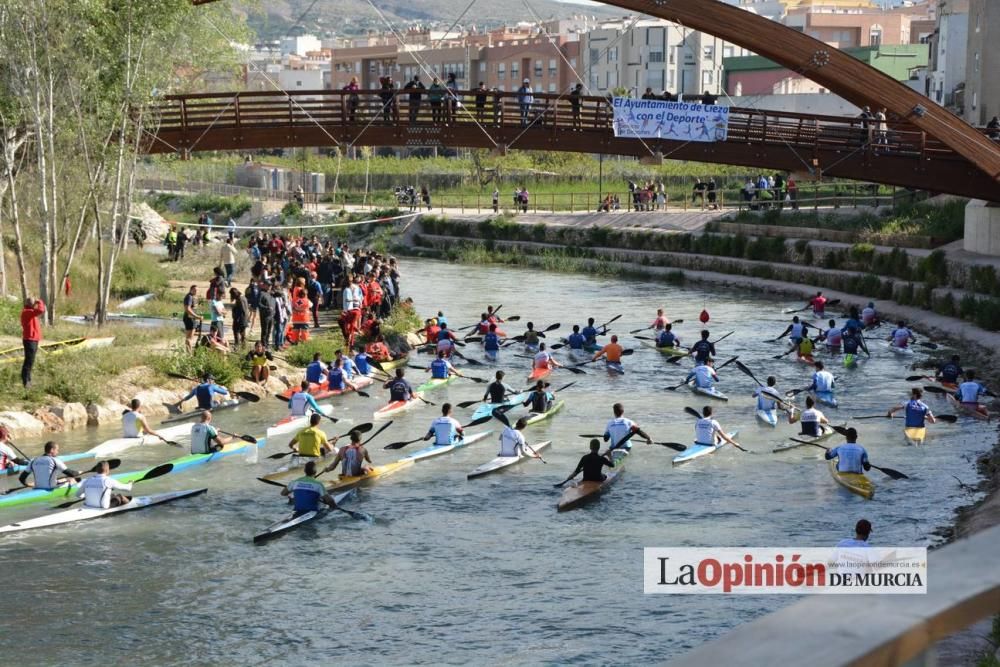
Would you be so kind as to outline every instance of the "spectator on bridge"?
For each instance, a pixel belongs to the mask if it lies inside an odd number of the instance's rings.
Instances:
[[[475,91],[475,98],[476,118],[477,122],[481,123],[485,122],[485,113],[488,96],[488,92],[485,82],[480,81],[476,90]]]
[[[706,89],[701,99],[701,104],[706,105],[715,105],[717,101],[717,96],[713,95]]]
[[[419,75],[415,74],[411,80],[404,86],[404,90],[409,90],[408,101],[408,111],[410,123],[414,123],[418,118],[422,95],[420,91],[422,91],[426,89],[420,80]]]
[[[773,180],[773,189],[778,205],[779,210],[783,208],[784,197],[785,193],[785,177],[780,173],[775,173],[772,178]]]
[[[437,77],[434,77],[431,85],[428,90],[428,97],[431,110],[432,121],[434,124],[445,123],[445,118],[443,108],[443,102],[445,95],[445,88]]]
[[[524,78],[521,86],[517,91],[517,98],[520,109],[521,127],[527,127],[529,123],[531,114],[532,106],[534,102],[533,91],[528,78]]]
[[[717,200],[717,185],[714,177],[710,177],[706,185],[709,209],[716,210],[718,209]]]
[[[786,185],[787,198],[791,205],[793,210],[798,210],[797,195],[798,197],[798,186],[792,175],[789,175]]]
[[[646,100],[654,100],[658,98],[653,91],[651,87],[646,87],[645,91],[641,97],[641,99]]]
[[[882,108],[875,114],[876,144],[883,146],[888,146],[888,131],[886,109]]]
[[[754,208],[752,203],[756,197],[756,187],[752,178],[748,176],[741,191],[741,195],[743,199],[749,206],[752,210]]]
[[[583,90],[583,83],[577,83],[569,94],[572,116],[572,124],[574,130],[582,130],[581,115],[581,98]]]
[[[459,106],[458,87],[455,73],[448,73],[445,85],[447,92],[446,100],[445,104],[446,108],[446,123],[454,123],[457,114],[457,110]]]
[[[421,199],[427,207],[428,211],[432,210],[431,198],[428,187],[424,184],[421,188]]]
[[[994,116],[989,122],[986,127],[988,136],[991,139],[995,141],[1000,141],[1000,116]]]
[[[869,106],[864,106],[858,117],[861,122],[861,142],[862,146],[872,143],[872,132],[871,123],[874,118]]]
[[[504,101],[502,90],[501,92],[499,88],[495,87],[492,89],[493,97],[493,126],[500,127],[503,113]]]
[[[358,80],[356,76],[352,76],[350,82],[342,89],[349,93],[346,99],[348,122],[352,123],[356,122],[356,116],[358,107],[360,103],[360,98],[358,94],[360,87]]]
[[[499,213],[499,199],[500,195],[499,190],[495,187],[492,197],[492,206],[494,213]]]
[[[379,96],[381,103],[381,112],[384,123],[390,125],[398,120],[398,109],[395,94],[395,84],[391,76],[384,76],[379,78],[380,84],[380,89]]]
[[[707,184],[699,177],[697,177],[692,191],[692,204],[700,200],[702,210],[705,206],[705,197],[707,189]]]

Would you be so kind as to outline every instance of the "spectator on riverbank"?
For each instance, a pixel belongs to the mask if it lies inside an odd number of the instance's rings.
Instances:
[[[21,373],[22,386],[27,390],[31,388],[32,372],[39,344],[42,336],[41,329],[41,319],[47,310],[43,300],[29,297],[25,299],[23,308],[20,314],[20,322],[22,330],[23,358]]]

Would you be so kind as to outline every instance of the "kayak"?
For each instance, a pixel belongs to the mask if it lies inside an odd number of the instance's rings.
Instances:
[[[293,512],[282,519],[270,525],[262,532],[253,537],[253,544],[261,544],[285,534],[296,528],[316,520],[326,515],[330,510],[324,505],[319,510],[307,512],[297,515]],[[354,493],[353,489],[333,497],[334,501],[338,506]]]
[[[938,380],[937,379],[936,384],[948,391],[955,392],[958,388],[958,384],[956,383]]]
[[[703,395],[723,401],[729,401],[728,396],[718,390],[714,387],[698,387],[695,385],[690,385],[694,393]]]
[[[904,429],[904,436],[908,444],[919,446],[923,444],[926,438],[926,427],[908,427]]]
[[[814,400],[820,404],[835,408],[840,404],[832,391],[818,391],[813,393]]]
[[[379,466],[375,466],[368,474],[360,476],[341,476],[337,481],[333,482],[327,483],[327,489],[331,491],[343,489],[351,489],[374,480],[394,473],[413,464],[414,460],[411,458],[405,458],[390,463]]]
[[[759,409],[756,412],[756,419],[760,422],[768,425],[774,427],[778,426],[778,415],[776,409],[765,410]]]
[[[73,461],[90,458],[94,458],[93,450],[88,450],[88,451],[64,455],[60,454],[58,458],[64,462],[68,462]],[[7,475],[10,476],[16,475],[25,470],[28,466],[20,465],[14,465],[6,470]]]
[[[22,505],[35,502],[52,501],[61,502],[71,498],[78,486],[76,483],[68,483],[51,490],[43,489],[27,489],[4,496],[0,496],[0,507],[6,507]],[[219,451],[212,454],[191,454],[166,462],[173,465],[171,473],[177,473],[192,467],[213,462],[219,459],[244,452],[251,447],[263,448],[266,443],[266,438],[260,438],[255,446],[239,439],[227,444]],[[130,483],[144,476],[154,468],[147,468],[141,470],[110,475],[114,479],[123,483]]]
[[[687,349],[678,347],[659,347],[655,341],[648,341],[644,340],[640,343],[647,347],[655,350],[668,357],[679,356],[689,356],[690,353]]]
[[[532,383],[538,380],[543,379],[549,376],[552,372],[553,368],[541,368],[533,368],[529,374],[526,382]]]
[[[186,421],[200,417],[204,410],[198,408],[191,411],[170,416],[160,422],[160,424],[169,424]],[[211,409],[213,415],[218,412],[226,410],[237,409],[243,405],[249,403],[249,401],[231,398],[214,405]]]
[[[293,512],[280,521],[276,521],[259,533],[253,536],[253,544],[263,544],[268,541],[281,536],[288,532],[322,517],[331,510],[324,505],[317,510],[310,512],[304,512],[298,516]],[[354,493],[353,489],[333,496],[333,501],[339,505],[346,500]]]
[[[844,355],[843,360],[843,366],[848,369],[854,369],[858,368],[859,364],[866,362],[869,358],[860,354],[853,354],[849,353]]]
[[[0,533],[10,533],[33,529],[49,527],[86,520],[100,518],[134,510],[138,510],[165,503],[202,494],[207,492],[207,488],[170,492],[146,496],[134,496],[131,501],[123,505],[106,509],[94,508],[83,506],[58,512],[54,512],[38,517],[0,527]]]
[[[125,437],[110,439],[94,447],[86,453],[98,458],[110,456],[141,445],[154,445],[162,443],[157,437],[146,434],[138,437],[130,438]],[[189,438],[192,426],[189,424],[178,424],[158,431],[165,440],[173,440],[179,438]],[[65,461],[70,457],[61,457]]]
[[[721,445],[708,445],[695,442],[684,451],[675,456],[672,461],[673,466],[679,465],[704,456],[714,453],[723,447],[729,444],[725,442]],[[734,440],[739,431],[733,431],[727,435]]]
[[[548,411],[541,413],[531,412],[527,418],[527,425],[531,425],[545,420],[549,418],[560,410],[564,406],[565,400],[560,400],[551,405]]]
[[[815,365],[815,360],[813,355],[806,355],[802,356],[797,356],[795,361],[809,365]]]
[[[913,348],[908,346],[906,347],[899,347],[894,345],[888,342],[887,345],[892,352],[898,356],[905,357],[913,356],[914,352]]]
[[[342,389],[329,389],[328,382],[318,383],[310,383],[308,392],[314,399],[321,400],[353,392],[355,388],[362,389],[374,383],[373,379],[367,376],[361,375],[356,375],[350,380],[355,387],[347,385]],[[290,388],[278,395],[283,399],[290,400],[291,396],[299,391],[299,388]]]
[[[577,508],[590,501],[594,500],[606,491],[621,475],[624,471],[627,451],[617,450],[612,453],[612,460],[616,465],[607,472],[604,481],[580,481],[571,486],[564,489],[557,504],[557,511],[561,512]]]
[[[859,473],[838,472],[836,460],[829,460],[828,465],[832,476],[837,483],[852,492],[869,500],[873,498],[875,491],[875,485],[866,475]]]
[[[423,402],[417,397],[421,394],[417,391],[409,401],[393,401],[386,405],[374,411],[373,419],[383,419],[391,417],[407,410]]]
[[[519,464],[526,460],[533,458],[531,451],[539,452],[547,448],[551,445],[551,441],[544,441],[531,446],[530,450],[527,449],[518,456],[498,456],[490,461],[478,466],[467,475],[467,479],[473,479],[485,476],[515,465]]]
[[[334,446],[331,451],[327,456],[321,457],[306,457],[293,454],[287,457],[288,462],[275,470],[259,478],[260,480],[277,481],[285,480],[303,475],[305,466],[310,461],[314,461],[317,465],[317,472],[334,459],[338,450]]]
[[[60,341],[43,342],[39,344],[38,349],[47,353],[47,356],[59,354],[67,351],[97,348],[110,346],[114,341],[115,337],[82,337]],[[0,364],[19,362],[23,360],[23,346],[19,345],[8,349],[0,350]]]
[[[811,436],[800,434],[794,436],[796,440],[800,440],[804,442],[797,442],[791,441],[777,445],[772,451],[774,453],[782,452],[804,446],[808,443],[818,443],[834,435],[836,431],[833,427],[827,424],[821,425],[822,433],[816,436]]]
[[[298,416],[288,415],[268,427],[266,432],[269,439],[282,434],[296,432],[309,426],[311,417],[313,410],[309,408],[306,415]],[[333,406],[329,404],[325,404],[319,406],[322,413],[328,416],[333,412]]]
[[[460,377],[456,375],[450,375],[446,378],[432,378],[426,382],[420,385],[416,389],[416,391],[422,393],[437,388],[442,387],[458,379]]]
[[[145,294],[130,298],[123,301],[118,305],[119,310],[129,310],[137,307],[155,298],[156,294],[152,293]]]
[[[415,452],[399,460],[411,459],[417,461],[439,456],[482,440],[491,434],[492,430],[471,434],[450,444],[444,445],[431,445]]]
[[[519,405],[525,401],[531,392],[525,392],[508,397],[503,403],[489,403],[481,404],[473,413],[471,417],[472,421],[486,416],[490,416],[496,408]]]
[[[385,361],[378,361],[379,365],[384,371],[388,372],[406,364],[409,360],[407,355],[396,359]]]
[[[606,369],[609,375],[624,375],[625,371],[621,363],[615,362],[606,362]]]
[[[976,408],[983,407],[981,403],[971,404],[960,402],[954,395],[947,394],[948,399],[956,408],[973,417],[980,420],[989,420],[989,416],[981,412]]]

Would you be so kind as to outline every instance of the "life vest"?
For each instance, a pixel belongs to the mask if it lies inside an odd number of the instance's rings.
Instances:
[[[292,301],[292,310],[291,321],[293,325],[298,324],[305,324],[307,327],[309,323],[311,303],[308,298],[303,295],[297,295]]]

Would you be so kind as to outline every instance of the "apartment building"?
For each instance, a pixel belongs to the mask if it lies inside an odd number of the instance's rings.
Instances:
[[[926,94],[938,104],[951,108],[957,108],[960,102],[955,93],[963,88],[966,80],[966,49],[968,41],[969,17],[969,0],[939,0],[938,4],[936,26],[928,41],[930,49],[930,59]]]
[[[786,25],[839,49],[919,43],[932,32],[935,18],[933,4],[924,4],[886,9],[821,2],[817,0],[816,4],[804,4],[789,8],[784,19]]]
[[[964,93],[964,116],[966,121],[975,125],[984,125],[995,116],[1000,115],[1000,36],[1000,2],[996,0],[970,0],[966,68],[966,83]]]

